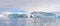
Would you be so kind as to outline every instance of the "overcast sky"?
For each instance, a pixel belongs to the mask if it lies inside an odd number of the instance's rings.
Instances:
[[[39,11],[52,12],[56,12],[54,11],[59,12],[60,10],[60,0],[0,0],[0,9],[3,8],[3,9],[6,8],[4,9],[8,8],[12,8],[23,9],[31,11]]]

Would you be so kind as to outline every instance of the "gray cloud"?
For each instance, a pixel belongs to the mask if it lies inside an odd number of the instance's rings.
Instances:
[[[21,8],[31,11],[36,11],[34,10],[41,11],[52,12],[53,11],[54,12],[55,11],[59,11],[60,7],[60,0],[0,0],[0,8],[17,8],[17,9]]]

